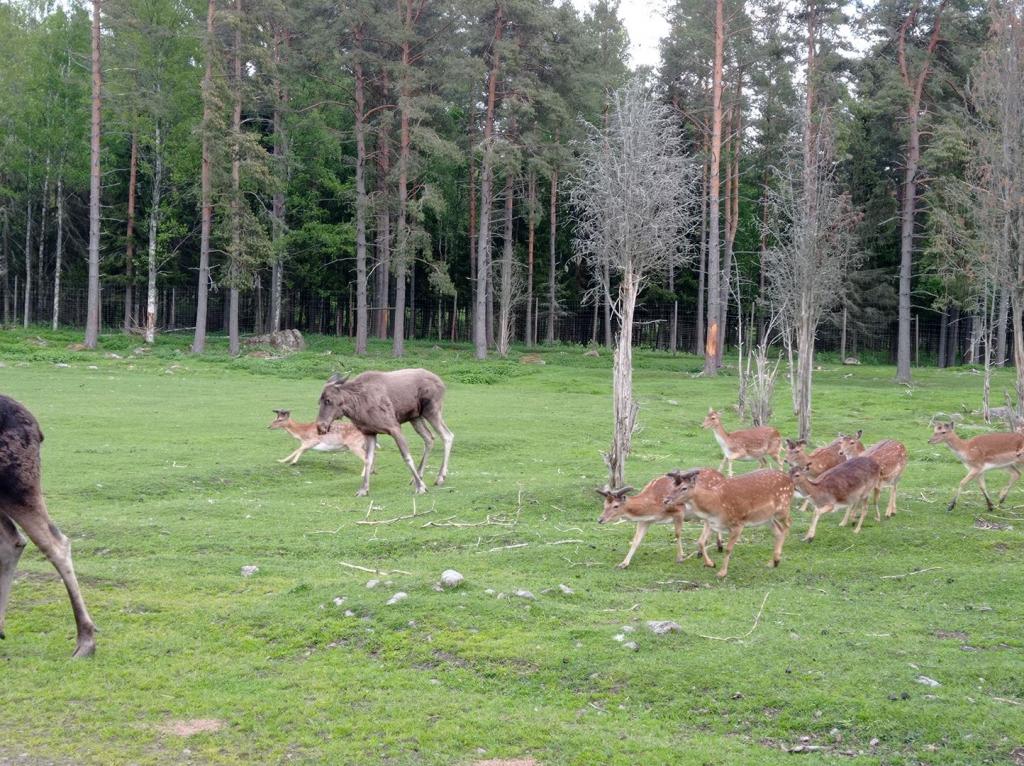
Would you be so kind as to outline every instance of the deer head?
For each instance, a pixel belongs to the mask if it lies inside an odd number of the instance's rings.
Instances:
[[[804,449],[806,445],[806,440],[800,439],[798,440],[786,439],[786,453],[785,460],[792,466],[800,465],[805,466],[809,464],[809,459],[806,455]]]
[[[349,376],[338,373],[334,373],[328,380],[322,391],[319,403],[320,407],[316,421],[317,432],[321,435],[327,434],[334,420],[344,415],[344,408],[349,396],[344,387]]]
[[[272,411],[276,414],[276,417],[267,428],[272,429],[278,429],[283,428],[285,424],[290,420],[290,410],[278,410],[276,409]]]
[[[702,428],[715,428],[721,425],[721,421],[719,413],[712,408],[709,408],[709,411],[702,424]]]
[[[679,505],[691,498],[695,490],[700,473],[700,469],[693,469],[688,471],[673,471],[666,474],[673,480],[673,487],[665,497],[664,502],[666,507]]]
[[[940,422],[934,425],[932,436],[928,440],[928,444],[938,444],[948,442],[952,436],[955,436],[955,424],[951,421],[947,423]]]
[[[838,446],[840,454],[847,459],[858,456],[856,451],[863,433],[862,428],[854,434],[850,435],[840,433],[838,436]]]
[[[605,487],[595,491],[604,498],[604,506],[603,511],[597,522],[603,524],[621,517],[625,512],[628,499],[628,493],[633,491],[632,487],[628,486],[617,489],[612,489],[605,485]]]

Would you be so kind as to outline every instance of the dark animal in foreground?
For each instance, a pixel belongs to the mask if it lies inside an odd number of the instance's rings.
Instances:
[[[723,476],[720,472],[709,469],[693,469],[688,471],[673,471],[668,474],[675,486],[665,499],[666,506],[685,503],[716,532],[729,532],[723,564],[716,576],[726,578],[733,549],[745,526],[770,525],[775,539],[771,566],[778,567],[783,546],[790,527],[790,506],[795,488],[790,477],[780,471],[761,469],[735,478]],[[713,565],[701,549],[707,566]]]
[[[677,553],[676,561],[681,563],[684,559],[681,536],[683,520],[699,520],[686,504],[665,505],[665,499],[675,484],[667,474],[651,480],[637,495],[629,496],[633,488],[627,487],[616,489],[605,488],[596,490],[604,499],[603,511],[597,522],[601,524],[620,519],[636,522],[636,530],[626,557],[616,568],[624,569],[628,567],[636,551],[652,524],[673,522],[675,529],[675,536]],[[710,530],[706,522],[698,546],[707,565],[713,566],[704,550]],[[718,539],[718,549],[722,550],[721,535]]]
[[[416,494],[427,492],[421,476],[434,442],[431,426],[442,439],[444,448],[443,457],[435,484],[442,485],[446,478],[454,436],[443,421],[444,383],[436,374],[419,368],[386,372],[368,371],[350,379],[338,374],[332,375],[322,390],[319,413],[316,422],[318,434],[326,434],[334,420],[345,416],[366,436],[366,453],[362,485],[356,496],[368,494],[370,472],[374,462],[377,435],[386,434],[393,438],[412,475]],[[424,441],[424,451],[418,469],[411,456],[400,425],[408,421]]]
[[[4,638],[5,614],[17,564],[27,543],[19,531],[19,526],[44,554],[57,570],[68,591],[77,627],[77,642],[73,657],[91,656],[95,649],[95,627],[88,613],[73,568],[69,541],[51,521],[42,494],[40,480],[40,447],[43,435],[36,419],[26,408],[11,398],[0,395],[0,639]]]

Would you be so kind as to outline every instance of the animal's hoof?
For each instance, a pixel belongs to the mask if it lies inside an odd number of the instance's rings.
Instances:
[[[278,459],[277,462],[281,463],[285,463],[288,462],[288,459],[286,458],[282,459]]]
[[[677,564],[678,563],[684,563],[686,559],[685,560],[685,556],[677,556],[675,560]]]
[[[368,495],[368,490],[366,489],[361,489],[356,492],[356,497],[364,497]]]
[[[781,559],[774,559],[771,563],[770,561],[770,565],[772,568],[776,568],[779,566],[780,560]]]
[[[802,538],[803,542],[810,543],[814,541],[814,537],[813,536],[809,537],[804,536],[806,537]]]
[[[724,579],[727,575],[727,571],[725,570],[721,570],[717,572],[716,571],[716,576],[720,579]]]
[[[426,494],[427,492],[427,488],[425,485],[421,485],[416,488],[414,495],[415,494],[419,495]]]
[[[1,630],[0,631],[0,640],[4,640],[6,637],[5,632]]]
[[[619,562],[621,563],[617,564],[615,568],[621,570],[628,568],[629,564],[626,562]]]
[[[715,564],[713,560],[708,559],[704,562],[704,566],[708,568],[714,568]]]
[[[84,641],[79,641],[72,655],[72,658],[85,658],[93,656],[95,652],[95,641],[91,638]]]
[[[951,502],[948,506],[946,510],[947,513],[952,512],[954,509],[956,504],[955,502]]]
[[[718,551],[718,552],[722,552],[724,549],[723,543],[719,541],[716,546]]]
[[[443,486],[445,482],[445,477],[439,475],[435,481],[435,486]]]

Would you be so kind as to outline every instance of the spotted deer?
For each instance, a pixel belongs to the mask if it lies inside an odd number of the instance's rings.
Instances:
[[[806,440],[786,440],[786,453],[785,462],[791,466],[799,466],[806,469],[810,476],[816,477],[844,461],[846,457],[841,451],[841,444],[845,438],[850,438],[858,444],[862,432],[858,431],[854,437],[847,437],[841,434],[829,444],[816,450],[809,454],[806,451]],[[810,502],[809,498],[804,497],[804,502],[800,509],[801,513],[805,511]]]
[[[878,489],[873,496],[877,522],[881,520],[878,498],[881,489],[889,487],[889,493],[885,517],[889,518],[896,514],[896,498],[897,488],[908,461],[908,454],[904,444],[895,440],[883,440],[865,449],[857,437],[841,436],[840,450],[846,459],[860,456],[872,459],[880,466],[880,481]]]
[[[770,566],[777,567],[781,559],[781,552],[790,527],[790,508],[795,486],[788,475],[779,471],[763,469],[736,477],[725,477],[720,472],[709,469],[692,469],[687,471],[673,471],[668,474],[675,486],[664,500],[666,507],[686,503],[692,510],[694,515],[703,520],[711,530],[720,533],[728,531],[723,564],[717,574],[718,578],[726,578],[733,549],[745,527],[767,525],[771,526],[775,542]],[[706,565],[714,566],[698,540]]]
[[[628,495],[634,489],[628,486],[618,489],[605,488],[596,490],[604,499],[604,507],[598,523],[603,524],[621,519],[635,522],[637,526],[626,557],[616,567],[620,569],[627,568],[651,524],[674,523],[677,555],[675,560],[680,563],[685,559],[681,540],[683,520],[698,520],[691,509],[685,504],[665,505],[665,498],[675,485],[667,474],[652,480],[636,495]],[[706,565],[714,566],[704,550],[710,531],[705,523],[698,546]],[[722,551],[722,538],[718,534],[718,550]]]
[[[720,414],[713,409],[709,409],[708,413],[702,424],[704,429],[711,429],[723,453],[723,459],[719,466],[719,473],[728,464],[728,475],[733,476],[733,462],[737,460],[757,460],[762,467],[768,467],[767,458],[772,458],[781,469],[782,439],[776,428],[765,426],[726,432],[722,424]]]
[[[815,537],[817,524],[821,516],[841,508],[846,510],[841,526],[847,523],[853,511],[864,502],[865,506],[869,494],[876,491],[880,480],[880,466],[870,458],[854,457],[839,464],[813,479],[805,468],[794,466],[790,471],[790,475],[797,489],[814,503],[815,509],[809,529],[803,538],[804,542],[812,542]],[[854,532],[860,533],[859,522]]]
[[[965,485],[976,478],[983,493],[989,510],[994,507],[988,493],[984,478],[986,472],[997,469],[1007,469],[1010,473],[1010,479],[998,498],[998,503],[1002,504],[1011,488],[1020,477],[1021,456],[1024,452],[1024,434],[1017,432],[1005,432],[982,434],[965,441],[956,434],[954,422],[940,423],[934,425],[932,436],[929,440],[929,444],[945,443],[969,471],[959,485],[947,508],[947,513],[953,510]]]
[[[299,446],[286,457],[277,461],[294,465],[306,451],[331,452],[350,450],[365,464],[367,455],[365,446],[366,438],[361,431],[348,421],[334,422],[327,434],[319,434],[315,423],[299,423],[293,420],[289,410],[272,410],[276,415],[275,419],[269,424],[268,429],[282,429],[299,440]]]

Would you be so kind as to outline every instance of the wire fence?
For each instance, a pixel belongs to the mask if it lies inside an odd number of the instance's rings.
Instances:
[[[943,327],[941,316],[929,312],[912,317],[912,360],[915,365],[935,365],[944,357],[949,365],[981,361],[985,344],[974,317],[965,315]],[[300,290],[287,290],[282,293],[281,327],[323,335],[352,336],[355,330],[355,304],[350,293],[328,295]],[[633,342],[636,347],[700,353],[693,307],[682,302],[645,303],[636,308]],[[823,322],[818,330],[816,348],[819,353],[836,353],[878,363],[895,363],[897,343],[897,322],[848,323],[845,335],[838,315]],[[538,300],[532,313],[532,337],[542,343],[550,340],[573,344],[607,344],[603,306],[565,304],[558,306],[549,333],[549,308]],[[446,298],[422,300],[405,308],[406,338],[458,342],[472,342],[472,308]],[[101,331],[136,330],[146,321],[145,290],[135,289],[127,302],[124,286],[113,285],[101,291]],[[193,331],[196,319],[196,288],[170,286],[158,290],[156,319],[159,332]],[[264,333],[270,326],[269,291],[247,291],[239,295],[239,324],[242,334]],[[59,327],[85,328],[88,292],[80,287],[62,290],[57,309]],[[228,332],[228,291],[212,290],[208,294],[207,331],[215,334]],[[27,318],[30,324],[51,324],[54,311],[52,292],[42,291],[33,297]],[[391,333],[393,307],[369,307],[371,335],[377,327]],[[24,296],[12,295],[10,316],[4,318],[9,325],[25,321]],[[522,342],[528,337],[524,311],[519,309],[513,327],[513,342]],[[731,316],[725,335],[726,348],[734,350],[740,341],[736,318]],[[1012,348],[1011,330],[1007,328],[1006,348]]]

